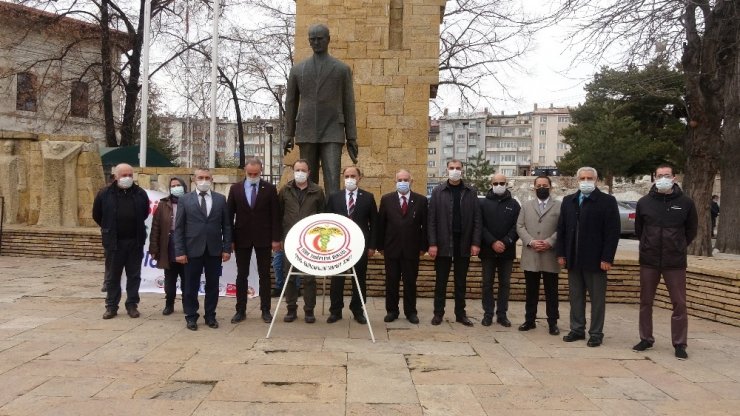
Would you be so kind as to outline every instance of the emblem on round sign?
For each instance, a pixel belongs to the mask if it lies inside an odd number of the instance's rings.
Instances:
[[[284,248],[286,257],[295,268],[305,273],[320,276],[327,276],[341,273],[354,266],[360,259],[364,251],[365,242],[362,230],[349,218],[335,214],[326,213],[309,216],[300,221],[290,229],[285,240]]]

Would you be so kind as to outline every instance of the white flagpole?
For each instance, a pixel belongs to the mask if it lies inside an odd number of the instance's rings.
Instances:
[[[148,112],[149,84],[149,53],[150,35],[151,13],[151,0],[145,0],[144,15],[144,29],[142,51],[142,63],[141,74],[143,78],[142,86],[141,107],[141,118],[139,163],[140,167],[146,167],[147,130]]]
[[[214,14],[212,36],[211,61],[212,61],[211,70],[211,117],[210,132],[209,155],[209,168],[215,168],[215,164],[217,124],[216,108],[218,80],[218,58],[219,28],[220,0],[214,0]]]

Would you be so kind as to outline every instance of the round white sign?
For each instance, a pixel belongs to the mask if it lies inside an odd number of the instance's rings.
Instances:
[[[300,221],[290,229],[284,243],[284,247],[286,258],[295,268],[305,273],[318,276],[328,276],[341,273],[351,268],[359,261],[365,249],[365,242],[363,233],[359,226],[349,218],[335,214],[324,213],[310,216]]]

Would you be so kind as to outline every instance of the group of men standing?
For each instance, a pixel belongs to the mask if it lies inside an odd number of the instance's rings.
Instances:
[[[359,187],[363,173],[356,165],[343,168],[344,188],[326,197],[323,190],[310,179],[309,163],[301,158],[293,164],[293,179],[280,189],[261,178],[262,162],[254,158],[245,165],[246,180],[231,185],[228,198],[212,190],[212,177],[209,169],[197,169],[193,175],[197,191],[186,193],[184,180],[172,178],[168,197],[161,200],[154,219],[150,253],[165,272],[166,303],[163,315],[173,313],[175,280],[180,276],[187,329],[197,330],[201,273],[205,272],[204,319],[209,328],[217,328],[216,312],[221,265],[235,252],[237,265],[235,313],[231,323],[246,320],[247,280],[253,250],[259,267],[261,319],[271,323],[270,269],[272,252],[281,250],[290,227],[308,216],[328,211],[352,219],[364,233],[365,251],[355,267],[360,287],[354,282],[349,308],[358,324],[367,322],[360,298],[366,296],[367,259],[379,251],[385,258],[387,323],[399,319],[400,282],[403,281],[403,312],[409,323],[419,323],[415,296],[420,257],[426,252],[434,261],[436,277],[432,326],[443,322],[449,274],[453,269],[455,321],[473,327],[466,310],[467,277],[471,256],[480,256],[482,267],[482,325],[512,325],[507,316],[511,277],[518,239],[522,239],[521,265],[526,281],[525,319],[518,329],[525,332],[535,328],[540,281],[544,283],[549,334],[559,335],[558,274],[563,267],[568,273],[571,330],[563,338],[566,343],[586,339],[586,293],[591,297],[591,313],[587,345],[594,348],[602,344],[608,272],[613,264],[621,231],[616,199],[597,188],[597,170],[586,166],[577,171],[578,191],[558,201],[551,196],[552,181],[547,175],[534,178],[534,197],[521,206],[511,195],[505,175],[493,175],[486,197],[479,198],[476,190],[463,180],[463,162],[453,159],[447,163],[448,178],[434,189],[429,199],[410,190],[413,180],[409,171],[402,169],[395,173],[396,190],[382,196],[378,209],[373,194]],[[686,248],[696,235],[697,221],[694,203],[681,193],[670,166],[658,167],[654,187],[637,204],[636,231],[640,241],[640,342],[633,349],[640,351],[652,347],[652,304],[661,274],[665,280],[673,303],[672,338],[677,357],[686,359]],[[133,169],[127,165],[117,166],[114,183],[100,192],[93,207],[93,216],[100,225],[110,271],[104,319],[115,317],[121,297],[120,280],[124,267],[127,273],[126,309],[132,318],[138,317],[138,286],[146,231],[143,225],[149,210],[147,194],[133,182]],[[344,305],[344,276],[334,276],[331,281],[329,324],[342,320]],[[313,276],[303,278],[304,322],[315,323],[316,282]],[[287,323],[297,319],[298,287],[290,283],[286,288]],[[498,280],[497,299],[493,296],[494,280]]]

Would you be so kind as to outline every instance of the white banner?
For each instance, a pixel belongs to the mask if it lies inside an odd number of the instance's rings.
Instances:
[[[144,256],[141,271],[141,279],[140,292],[145,292],[164,293],[164,269],[157,269],[156,262],[148,253],[149,243],[149,238],[147,238],[144,247]],[[237,271],[235,256],[232,252],[232,255],[228,262],[222,264],[222,268],[219,286],[219,292],[220,296],[236,297],[236,287],[235,283]],[[253,298],[259,296],[259,281],[255,253],[253,250],[248,279],[248,297]],[[147,190],[150,206],[150,214],[145,222],[148,237],[150,234],[153,216],[156,211],[160,199],[169,195],[158,191]],[[199,295],[204,295],[205,276],[203,273],[201,280],[199,291]],[[122,277],[121,281],[122,291],[126,288],[125,277]],[[179,278],[177,286],[177,292],[181,294]]]

